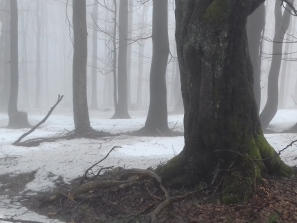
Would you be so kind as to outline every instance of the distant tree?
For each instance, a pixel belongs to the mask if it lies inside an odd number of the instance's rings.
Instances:
[[[168,0],[160,0],[156,1],[153,1],[153,12],[152,31],[153,51],[151,67],[150,74],[150,100],[149,109],[146,121],[144,128],[145,129],[153,133],[165,132],[169,130],[168,125],[167,102],[166,79],[165,77],[166,75],[167,64],[169,52],[168,27]]]
[[[137,107],[139,107],[139,108],[143,106],[142,98],[143,96],[143,76],[144,68],[143,70],[144,56],[144,50],[145,40],[139,40],[139,44],[138,67],[137,86]],[[141,34],[144,33],[147,14],[149,6],[147,4],[143,4],[143,9],[141,15],[140,21],[138,25],[139,25],[139,29]]]
[[[10,62],[9,64],[10,58],[10,12],[10,4],[9,0],[3,0],[5,1],[1,1],[1,7],[2,13],[0,13],[0,18],[2,25],[1,29],[0,44],[0,110],[3,111],[7,111],[9,98],[10,86]]]
[[[289,60],[289,55],[285,55],[291,50],[292,50],[292,44],[286,41],[287,40],[291,39],[292,33],[291,35],[292,31],[295,29],[295,25],[294,23],[292,26],[292,20],[291,20],[289,25],[287,34],[286,35],[285,42],[287,42],[283,44],[285,44],[284,54],[285,53],[282,60],[282,66],[280,74],[280,82],[279,89],[280,87],[279,96],[279,107],[280,109],[284,109],[286,106],[286,99],[285,95],[286,89],[285,90],[286,83],[289,78],[288,77],[290,72],[291,64],[292,64]],[[295,24],[295,20],[293,20]],[[293,30],[292,28],[293,26],[294,28]]]
[[[92,13],[93,25],[92,50],[92,84],[91,91],[92,89],[91,96],[91,103],[90,108],[93,109],[98,109],[97,94],[97,49],[98,51],[97,43],[98,39],[97,41],[98,32],[97,29],[98,11],[98,4],[97,0],[94,0],[93,12]]]
[[[254,89],[255,97],[258,108],[260,110],[261,98],[261,56],[262,36],[264,31],[265,23],[265,6],[263,2],[248,18],[247,28],[248,34],[249,54],[250,52],[251,61],[253,66],[254,80]]]
[[[8,126],[10,128],[19,128],[30,127],[30,124],[28,122],[27,113],[18,111],[17,105],[18,101],[19,76],[18,75],[18,11],[17,0],[10,0],[10,37],[10,72],[11,76],[10,81],[10,94],[8,108],[9,123]]]
[[[171,181],[177,186],[189,185],[194,187],[202,182],[222,189],[222,199],[224,203],[233,203],[245,201],[253,195],[256,184],[267,173],[275,175],[286,176],[293,174],[293,170],[282,162],[280,158],[266,140],[262,132],[253,91],[253,71],[248,51],[246,27],[247,17],[265,0],[230,0],[226,1],[216,0],[211,1],[183,0],[176,0],[176,37],[178,57],[180,68],[182,95],[185,109],[184,124],[185,145],[181,153],[170,160],[157,171],[164,181]]]
[[[174,85],[173,83],[174,89],[174,100],[175,102],[173,112],[179,114],[185,113],[184,112],[184,110],[182,97],[181,90],[180,77],[180,73],[178,63],[177,61],[175,64],[175,70]]]
[[[275,115],[277,111],[278,103],[279,89],[278,84],[279,86],[279,76],[282,58],[283,46],[282,42],[285,34],[289,26],[292,8],[287,6],[288,10],[283,11],[279,5],[279,1],[275,1],[275,32],[273,42],[273,46],[272,59],[268,77],[267,92],[267,101],[263,110],[260,115],[261,124],[263,129],[266,129],[271,121]]]
[[[41,26],[42,28],[40,12],[41,10],[39,3],[39,0],[36,0],[36,40],[37,38],[36,45],[36,67],[35,74],[36,78],[35,85],[35,107],[38,108],[40,107],[40,99],[41,93],[40,89],[41,81],[41,40]]]
[[[115,113],[112,118],[121,119],[125,119],[130,118],[130,116],[128,110],[128,90],[127,67],[127,55],[128,33],[128,0],[121,0],[120,2],[119,13],[119,38],[118,61],[118,80],[117,84],[118,88],[117,103],[115,107]]]
[[[73,38],[74,43],[73,56],[73,107],[74,117],[75,131],[78,133],[89,131],[91,128],[89,118],[88,106],[87,101],[87,90],[86,77],[87,55],[87,35],[86,12],[86,0],[73,0]]]

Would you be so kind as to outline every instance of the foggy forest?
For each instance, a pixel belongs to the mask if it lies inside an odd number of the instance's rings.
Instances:
[[[0,222],[43,223],[148,222],[297,222],[296,190],[297,182],[297,112],[296,39],[297,3],[293,0],[186,0],[0,0]]]

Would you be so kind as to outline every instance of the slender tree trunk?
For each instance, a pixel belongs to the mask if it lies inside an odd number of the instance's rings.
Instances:
[[[10,33],[10,14],[8,13],[3,13],[2,16],[2,30],[1,37],[0,41],[1,47],[0,49],[2,53],[0,55],[1,55],[0,62],[1,79],[2,79],[0,83],[1,88],[0,89],[0,110],[3,111],[7,111],[9,98],[10,86]],[[6,0],[3,3],[3,10],[10,12],[10,1]]]
[[[93,44],[92,48],[93,52],[92,59],[92,87],[91,100],[91,104],[90,108],[93,109],[98,109],[97,89],[97,44],[97,29],[98,11],[98,4],[97,0],[94,0],[93,13],[92,12],[93,16]]]
[[[128,24],[128,0],[121,0],[120,2],[119,15],[119,40],[118,63],[118,84],[117,82],[118,90],[118,102],[115,111],[115,113],[112,118],[126,119],[131,117],[130,116],[128,110],[128,89],[127,84],[128,86],[127,73],[127,52]]]
[[[10,22],[10,56],[11,60],[10,61],[10,72],[11,76],[10,81],[10,94],[8,108],[9,123],[8,126],[10,128],[22,128],[30,126],[27,117],[27,113],[23,112],[19,112],[17,107],[18,99],[18,85],[19,81],[18,72],[18,11],[17,0],[10,0],[10,17],[11,15]]]
[[[132,44],[128,43],[130,44],[126,43],[128,44],[127,53],[127,83],[128,93],[127,98],[128,96],[128,107],[132,106],[131,105],[131,75],[132,57]],[[133,9],[133,0],[129,0],[129,4],[128,19],[128,41],[131,41],[132,36],[133,32]]]
[[[41,49],[40,45],[41,35],[41,28],[40,19],[41,19],[39,15],[40,11],[39,0],[37,0],[36,3],[37,4],[36,7],[36,27],[37,31],[36,32],[36,40],[37,38],[36,47],[36,68],[35,73],[36,77],[35,88],[35,107],[38,108],[40,107],[40,94],[41,76],[41,54]]]
[[[279,99],[280,97],[279,103],[279,107],[280,109],[284,109],[286,106],[285,90],[285,86],[286,80],[289,75],[287,74],[291,73],[289,71],[290,61],[286,61],[288,60],[288,55],[287,57],[286,53],[289,53],[291,43],[284,43],[285,45],[284,56],[282,62],[281,77],[280,82],[280,86]],[[291,20],[288,28],[288,32],[292,31],[292,22]],[[286,39],[290,39],[290,37],[287,33],[286,37],[287,35]]]
[[[75,131],[80,133],[82,132],[89,131],[91,128],[89,118],[87,99],[87,88],[86,77],[87,55],[87,35],[86,12],[86,0],[73,0],[73,26],[74,40],[73,63],[73,107],[74,117]]]
[[[181,90],[180,77],[180,73],[178,63],[177,61],[175,65],[176,67],[175,69],[176,71],[174,83],[175,89],[175,97],[174,95],[175,101],[175,105],[173,111],[175,113],[180,114],[184,113],[184,110],[182,97]]]
[[[264,2],[254,13],[249,16],[248,21],[247,29],[248,31],[248,36],[249,52],[251,57],[251,61],[253,66],[254,80],[254,92],[257,105],[258,109],[260,109],[261,99],[261,50],[260,52],[262,41],[262,34],[264,30],[265,24],[265,7]]]
[[[253,91],[253,71],[248,50],[246,28],[247,17],[263,0],[232,0],[226,1],[216,0],[210,1],[184,0],[176,0],[176,38],[182,90],[185,112],[184,122],[185,145],[183,151],[159,169],[159,173],[164,181],[174,180],[176,185],[182,185],[196,186],[200,181],[215,186],[221,186],[223,191],[222,198],[224,203],[234,203],[244,201],[251,197],[254,191],[255,183],[266,173],[287,176],[293,173],[292,169],[285,165],[264,137],[262,132]]]
[[[142,103],[143,95],[143,74],[144,52],[144,48],[145,40],[140,40],[139,47],[139,53],[138,72],[137,91],[137,107],[140,108],[143,106],[143,101]],[[141,16],[141,20],[139,24],[140,31],[140,35],[142,36],[144,32],[145,28],[147,15],[148,9],[149,6],[145,5],[147,4],[144,4]]]
[[[148,114],[144,128],[150,131],[155,132],[161,132],[168,131],[167,103],[166,80],[166,75],[167,63],[169,52],[168,27],[168,0],[159,0],[157,1],[153,1],[153,18],[152,31],[153,51],[151,68],[150,75],[150,101]]]
[[[263,129],[266,129],[271,121],[275,115],[277,111],[279,90],[278,83],[281,64],[282,59],[283,45],[281,42],[284,38],[284,36],[288,28],[290,22],[291,10],[292,10],[289,6],[289,10],[285,10],[282,16],[282,10],[279,6],[279,2],[276,0],[275,7],[275,20],[276,22],[273,48],[273,53],[268,79],[267,101],[265,106],[263,110],[260,115],[261,124]]]
[[[117,80],[117,46],[116,42],[117,32],[117,2],[118,1],[114,0],[114,18],[113,35],[113,59],[112,63],[113,71],[113,77],[114,93],[113,91],[114,101],[115,113],[119,112],[118,111],[118,105]]]
[[[29,106],[29,102],[28,97],[29,99],[28,86],[28,78],[27,53],[27,35],[28,19],[28,15],[25,14],[28,12],[23,11],[22,14],[23,15],[21,21],[23,22],[21,23],[22,29],[22,73],[24,81],[23,82],[24,88],[23,86],[24,102],[25,106],[27,107]]]

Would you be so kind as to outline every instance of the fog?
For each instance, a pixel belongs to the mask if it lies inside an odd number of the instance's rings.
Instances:
[[[61,104],[62,108],[72,107],[72,77],[73,43],[72,1],[60,0],[23,0],[18,2],[18,33],[19,83],[18,106],[20,110],[47,109],[55,102],[58,94],[64,95],[64,99]],[[149,79],[152,56],[152,1],[130,1],[129,7],[128,48],[127,58],[129,110],[147,110],[149,105]],[[97,33],[97,53],[96,82],[93,86],[97,86],[97,101],[99,109],[114,109],[113,88],[113,75],[112,71],[113,61],[113,48],[114,6],[113,1],[98,1],[98,17],[95,25],[92,13],[94,9],[94,0],[87,0],[87,7],[88,47],[87,82],[88,104],[90,105],[92,98],[92,83],[93,54],[94,44],[93,39],[94,29]],[[168,4],[168,29],[170,49],[166,77],[168,111],[173,110],[180,94],[179,80],[175,41],[175,32],[174,1],[170,0]],[[1,38],[0,107],[1,111],[6,111],[9,93],[9,51],[7,47],[9,43],[9,1],[1,0],[1,19],[0,24]],[[262,100],[260,110],[264,107],[267,96],[267,78],[271,64],[272,49],[274,32],[274,3],[266,2],[266,22],[261,51],[261,82]],[[286,66],[286,75],[284,79],[284,97],[279,97],[283,108],[294,108],[297,100],[295,71],[296,67],[296,44],[290,43],[283,45],[283,52],[287,63],[282,62],[280,78],[284,76],[284,66]],[[291,16],[290,27],[285,37],[289,42],[294,40],[297,36],[295,31],[296,17]],[[119,38],[119,28],[115,38],[118,50]],[[121,18],[117,15],[117,26]]]
[[[23,0],[18,2],[19,24],[18,23],[19,43],[19,92],[18,105],[21,110],[25,110],[39,108],[46,108],[55,102],[58,94],[65,95],[62,106],[72,106],[72,76],[73,42],[72,7],[72,1],[38,0]],[[129,5],[129,13],[130,21],[128,46],[131,57],[131,61],[129,61],[129,68],[130,107],[143,109],[147,107],[149,102],[149,77],[152,52],[151,34],[152,14],[152,2],[144,3],[137,1],[133,1],[133,5]],[[99,1],[98,10],[98,19],[95,26],[97,33],[97,42],[98,46],[97,53],[97,88],[98,106],[101,108],[113,108],[113,103],[112,51],[111,38],[113,27],[113,19],[114,13],[106,9],[104,4],[112,10],[114,6],[112,1]],[[169,27],[170,49],[172,56],[168,62],[167,77],[169,103],[170,107],[174,105],[173,87],[176,70],[176,54],[174,38],[174,14],[172,0],[169,6]],[[94,27],[92,15],[92,11],[94,7],[94,0],[87,0],[88,53],[87,81],[88,91],[88,99],[89,105],[91,100],[92,80],[92,64],[93,44],[92,40]],[[142,64],[142,86],[140,93],[137,92],[138,77],[140,62],[139,64],[140,57],[143,57]],[[10,1],[2,0],[1,3],[3,17],[9,16],[7,10],[10,7],[4,4]],[[7,83],[6,73],[3,69],[1,72],[1,83]],[[5,35],[10,30],[3,30],[3,21],[1,21],[1,35]],[[141,104],[137,106],[137,96],[141,93]],[[141,19],[145,6],[147,14]],[[1,91],[1,95],[5,94],[5,90],[2,85]],[[143,55],[139,54],[141,46],[143,49]],[[0,109],[5,110],[3,103]],[[116,40],[118,42],[118,30]],[[39,91],[37,88],[38,84],[40,87]],[[143,19],[144,24],[140,24]],[[7,62],[5,66],[10,66]]]

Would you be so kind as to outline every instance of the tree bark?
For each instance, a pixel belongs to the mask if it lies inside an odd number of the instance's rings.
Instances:
[[[10,16],[11,14],[10,23],[10,29],[11,27],[10,36],[10,71],[11,77],[10,82],[10,95],[8,107],[9,124],[8,125],[9,128],[19,128],[30,127],[30,124],[28,122],[27,113],[18,111],[17,105],[18,101],[18,92],[19,88],[18,84],[19,80],[18,73],[18,11],[17,0],[10,0]]]
[[[36,3],[37,4],[36,7],[36,37],[37,41],[36,42],[36,68],[35,73],[36,77],[35,88],[35,107],[38,108],[40,107],[40,97],[41,91],[40,93],[41,77],[41,46],[40,48],[41,44],[41,18],[39,15],[40,11],[39,0],[37,0]]]
[[[87,88],[86,77],[87,55],[87,35],[86,12],[86,0],[73,0],[73,26],[74,40],[73,63],[73,107],[74,117],[75,131],[79,133],[87,131],[91,129],[89,118],[88,108],[87,101]]]
[[[119,15],[119,39],[118,62],[118,84],[117,82],[118,90],[118,97],[117,105],[115,111],[115,113],[112,118],[121,119],[129,119],[130,117],[128,110],[128,90],[127,67],[127,61],[128,27],[128,0],[121,0],[120,2]]]
[[[196,186],[200,181],[217,186],[222,186],[222,200],[226,203],[234,203],[246,200],[253,195],[255,183],[266,173],[287,176],[293,173],[292,169],[285,165],[265,139],[262,132],[253,91],[253,72],[248,50],[246,28],[247,17],[253,9],[254,0],[229,0],[225,1],[217,0],[176,0],[176,36],[178,57],[180,69],[182,93],[185,111],[184,122],[185,145],[183,151],[158,170],[164,181],[171,181],[181,185]]]
[[[98,4],[97,0],[94,0],[93,13],[93,36],[93,44],[92,48],[93,52],[92,59],[92,84],[91,103],[90,108],[93,109],[98,109],[97,94],[97,44],[97,23],[96,25],[98,18]]]
[[[137,107],[140,108],[143,106],[143,100],[142,102],[143,94],[143,72],[144,54],[144,50],[145,40],[140,40],[139,43],[139,58],[138,67],[137,86]],[[140,33],[140,35],[143,35],[145,29],[147,13],[148,9],[149,5],[148,7],[146,4],[144,4],[139,25]]]
[[[7,111],[9,98],[10,86],[10,63],[9,65],[10,57],[10,14],[4,13],[2,13],[1,18],[2,25],[2,29],[0,41],[0,48],[1,52],[0,63],[0,70],[1,74],[0,75],[1,79],[0,86],[0,110],[3,111]],[[2,2],[2,10],[4,10],[8,12],[10,12],[10,1],[6,0]]]
[[[150,73],[150,100],[149,109],[144,129],[154,132],[161,132],[168,131],[167,103],[166,80],[166,75],[167,63],[169,52],[168,27],[168,0],[153,0],[153,14],[152,31],[153,51],[151,68]]]
[[[248,23],[247,27],[248,33],[248,37],[249,51],[253,67],[254,79],[254,92],[257,105],[258,109],[260,109],[261,99],[261,54],[260,49],[261,51],[262,38],[262,34],[264,30],[265,24],[265,8],[264,3],[250,15],[248,19]]]
[[[279,2],[277,0],[275,3],[275,33],[273,41],[274,41],[273,46],[273,52],[271,64],[268,79],[267,101],[265,106],[263,110],[260,115],[261,124],[263,129],[266,129],[271,121],[275,115],[277,111],[279,90],[278,83],[281,64],[282,58],[283,46],[282,42],[285,34],[288,28],[290,22],[290,18],[292,9],[288,6],[288,10],[284,10],[284,12],[282,15],[282,10],[279,6]]]

